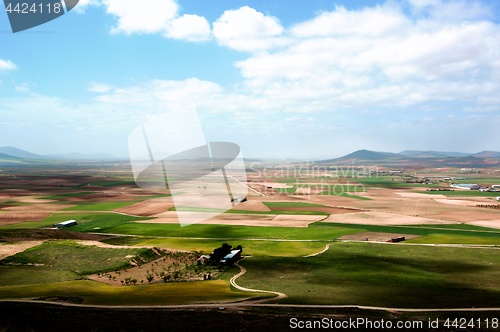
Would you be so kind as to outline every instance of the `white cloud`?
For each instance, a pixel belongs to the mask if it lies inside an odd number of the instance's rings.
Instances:
[[[373,37],[393,34],[395,30],[399,31],[408,28],[410,22],[401,11],[394,7],[386,5],[372,8],[364,8],[358,11],[349,11],[343,7],[336,7],[335,11],[322,13],[312,20],[297,25],[290,30],[293,36],[305,38],[332,36],[352,36],[352,35]]]
[[[240,51],[257,52],[266,50],[281,45],[286,44],[287,40],[282,36],[284,29],[277,18],[270,16],[266,16],[252,8],[245,6],[235,10],[226,10],[213,24],[213,32],[215,37],[219,44]]]
[[[154,80],[137,84],[129,87],[115,87],[105,91],[95,91],[100,93],[96,98],[97,101],[110,104],[123,105],[127,105],[127,108],[131,107],[139,113],[144,109],[148,109],[151,105],[151,112],[163,110],[172,105],[187,103],[203,103],[212,98],[216,98],[222,91],[221,87],[215,83],[194,78],[190,78],[182,81],[166,80]]]
[[[113,33],[123,33],[127,34],[138,33],[155,33],[164,30],[168,22],[176,17],[178,13],[179,7],[175,0],[104,0],[107,13],[117,16],[118,20],[117,25],[112,30]]]
[[[9,60],[4,60],[0,59],[0,71],[14,70],[16,69],[16,65]]]
[[[113,88],[113,87],[107,84],[100,83],[96,82],[91,82],[89,85],[89,86],[88,90],[92,92],[103,93],[105,93],[112,90]]]
[[[186,14],[171,21],[170,21],[166,29],[165,35],[170,38],[174,39],[178,39],[197,42],[198,41],[206,41],[211,39],[211,30],[210,25],[207,20],[203,17],[196,15]]]
[[[110,31],[115,34],[122,33],[129,35],[132,34],[148,34],[159,33],[167,38],[197,42],[211,40],[211,29],[207,20],[202,16],[191,14],[186,14],[179,16],[180,9],[177,0],[101,0],[107,13],[117,17],[117,23]],[[98,5],[98,0],[87,0],[88,3],[83,6],[83,10],[89,5]]]
[[[317,17],[289,28],[280,35],[293,39],[290,43],[276,49],[252,56],[236,63],[245,79],[245,84],[252,93],[268,99],[281,100],[282,109],[292,111],[314,112],[347,109],[399,109],[428,103],[445,101],[459,105],[456,111],[464,111],[475,102],[477,95],[492,95],[500,91],[500,25],[486,19],[454,21],[443,21],[428,15],[406,14],[404,8],[396,6],[391,2],[385,5],[357,10],[349,10],[337,6],[333,11],[320,13]],[[434,5],[435,9],[443,11],[440,17],[453,14],[457,8],[450,3],[441,1],[441,7]],[[482,7],[473,2],[476,14],[482,12]]]

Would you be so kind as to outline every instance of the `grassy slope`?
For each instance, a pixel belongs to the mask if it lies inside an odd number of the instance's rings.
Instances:
[[[59,241],[49,241],[6,258],[0,261],[2,265],[7,265],[0,267],[0,285],[41,283],[73,280],[78,277],[94,273],[111,271],[122,268],[127,266],[131,258],[125,258],[129,255],[135,257],[140,256],[147,260],[156,258],[149,249],[137,248],[129,248],[112,249],[81,245],[72,240],[63,240]],[[21,266],[9,266],[9,264],[21,264]],[[26,266],[29,264],[37,264],[41,266]],[[40,275],[40,277],[33,278],[34,275]]]
[[[79,297],[84,299],[84,304],[114,305],[158,305],[200,303],[210,303],[222,301],[236,301],[255,296],[260,294],[243,292],[232,290],[228,282],[223,280],[211,280],[213,281],[175,283],[129,286],[111,286],[91,281],[75,281],[37,285],[26,285],[6,287],[0,286],[0,298],[5,299],[49,297],[55,296],[62,297]]]
[[[249,271],[238,281],[241,286],[285,292],[289,297],[281,302],[312,304],[357,304],[377,306],[426,308],[439,307],[500,307],[500,255],[493,255],[494,250],[407,246],[363,243],[335,243],[326,253],[309,258],[257,257],[245,259],[242,263]]]

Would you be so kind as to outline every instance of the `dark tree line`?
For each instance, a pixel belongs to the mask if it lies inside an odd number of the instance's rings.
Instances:
[[[222,246],[217,248],[213,250],[212,254],[210,256],[209,261],[210,263],[215,265],[219,263],[221,259],[222,259],[232,251],[233,247],[227,243],[223,243]],[[238,246],[234,248],[234,250],[242,250],[242,246],[238,244]]]

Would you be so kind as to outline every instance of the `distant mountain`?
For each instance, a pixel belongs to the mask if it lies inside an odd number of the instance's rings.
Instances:
[[[115,161],[124,160],[128,158],[117,157],[106,153],[88,154],[75,153],[65,154],[39,155],[14,147],[0,147],[0,162],[12,164],[13,163],[28,163],[61,162],[74,160],[97,161]]]
[[[495,159],[500,158],[500,152],[494,151],[484,151],[474,154],[472,154],[471,157],[482,158],[488,158]]]
[[[110,154],[102,153],[91,154],[73,153],[69,153],[67,154],[55,154],[47,155],[47,157],[68,160],[108,160],[106,161],[113,160],[124,160],[128,158],[121,157],[117,157]]]
[[[433,158],[454,157],[464,157],[472,155],[470,153],[452,152],[431,151],[431,150],[426,151],[416,150],[407,150],[399,152],[399,154],[407,156],[409,156],[417,158]]]
[[[47,159],[47,157],[29,152],[18,148],[7,146],[9,147],[0,147],[0,153],[14,157],[26,159]]]
[[[422,151],[416,150],[406,150],[399,153],[380,152],[367,150],[359,150],[340,158],[319,161],[318,163],[332,163],[342,165],[350,164],[369,165],[377,164],[380,165],[405,166],[409,167],[422,166],[434,167],[435,166],[443,166],[480,167],[496,167],[500,162],[500,152],[492,151],[484,151],[479,153],[473,154],[454,152]]]
[[[401,159],[405,157],[395,153],[383,152],[379,152],[367,150],[363,149],[364,150],[359,150],[342,157],[328,160],[320,161],[321,163],[334,162],[341,162],[358,160],[369,161],[380,161],[394,159]]]

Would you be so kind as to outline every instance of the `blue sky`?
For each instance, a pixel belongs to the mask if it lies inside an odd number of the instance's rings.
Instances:
[[[216,1],[168,0],[81,0],[74,10],[51,22],[23,32],[12,34],[4,7],[0,5],[0,146],[14,146],[41,154],[78,152],[85,153],[107,153],[127,157],[127,136],[142,123],[180,105],[193,105],[197,108],[207,140],[239,143],[245,157],[331,158],[362,149],[396,152],[407,149],[462,151],[500,150],[498,131],[500,119],[500,6],[497,1],[461,0],[343,1],[310,0],[264,1],[220,0]]]

